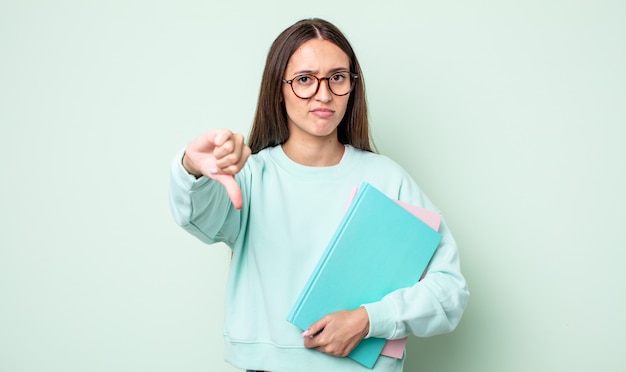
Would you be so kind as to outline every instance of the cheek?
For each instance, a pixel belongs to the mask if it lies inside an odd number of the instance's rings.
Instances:
[[[297,99],[293,99],[296,97],[288,96],[284,96],[284,101],[283,101],[288,118],[289,117],[291,117],[296,116],[300,114],[302,104],[301,100]]]
[[[340,108],[344,114],[346,112],[349,100],[349,96],[345,97],[342,97],[342,99],[341,103]]]

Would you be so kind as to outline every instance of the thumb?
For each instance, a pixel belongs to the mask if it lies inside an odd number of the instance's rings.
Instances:
[[[214,174],[210,176],[224,186],[231,201],[236,209],[239,210],[243,207],[243,199],[241,191],[239,185],[235,179],[233,175],[218,174]]]

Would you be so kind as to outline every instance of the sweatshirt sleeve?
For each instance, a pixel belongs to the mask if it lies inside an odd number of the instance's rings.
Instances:
[[[240,221],[240,212],[233,207],[226,191],[222,185],[206,177],[196,178],[188,173],[182,165],[182,158],[184,154],[183,148],[173,160],[171,165],[170,174],[169,205],[175,222],[188,232],[204,242],[210,244],[218,242],[224,242],[232,247],[239,231]]]

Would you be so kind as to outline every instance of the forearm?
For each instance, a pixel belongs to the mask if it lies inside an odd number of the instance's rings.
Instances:
[[[176,223],[190,233],[206,243],[214,243],[220,241],[231,241],[237,229],[231,222],[238,220],[231,215],[231,204],[227,194],[222,185],[205,177],[197,178],[188,172],[183,165],[184,152],[180,151],[171,164],[169,199],[171,212]]]

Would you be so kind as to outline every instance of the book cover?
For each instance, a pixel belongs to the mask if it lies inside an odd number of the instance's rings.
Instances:
[[[407,203],[396,200],[393,200],[417,217],[434,230],[438,232],[442,217],[440,213]],[[406,337],[401,339],[387,340],[381,352],[381,355],[392,357],[398,359],[402,358],[404,356],[404,352],[406,348],[407,339]],[[351,192],[348,204],[348,207],[359,189],[355,187]],[[425,275],[425,271],[422,276]]]
[[[429,226],[436,231],[438,231],[442,218],[441,214],[430,210],[406,203],[398,201],[395,201],[398,203]],[[383,355],[399,359],[403,357],[406,348],[407,338],[391,340],[387,340],[380,354]],[[425,275],[425,271],[422,276]]]
[[[337,311],[355,309],[364,304],[381,300],[387,294],[399,288],[411,287],[419,281],[441,239],[441,235],[397,203],[369,184],[365,182],[359,189],[326,249],[287,318],[289,322],[304,330],[327,314]],[[373,367],[387,340],[376,338],[369,338],[363,340],[353,351],[349,357],[369,368]]]

